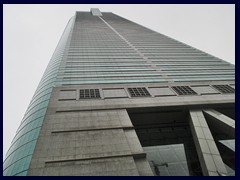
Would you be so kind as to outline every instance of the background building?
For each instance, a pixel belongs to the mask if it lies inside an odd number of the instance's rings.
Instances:
[[[75,16],[71,18],[62,36],[30,104],[4,161],[4,175],[235,175],[235,97],[234,66],[224,61],[194,48],[108,12],[101,13],[98,9],[91,9],[91,12],[77,12]]]

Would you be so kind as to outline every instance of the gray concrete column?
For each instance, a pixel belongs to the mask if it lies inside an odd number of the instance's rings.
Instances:
[[[211,128],[211,126],[217,129],[221,132],[223,132],[227,134],[232,138],[234,139],[235,137],[235,120],[234,120],[223,114],[213,109],[207,109],[202,111],[204,112],[204,113],[210,126]]]
[[[217,147],[209,128],[207,123],[201,110],[190,110],[190,117],[189,119],[190,127],[193,137],[196,148],[200,163],[203,173],[204,176],[216,176],[227,175],[227,171],[224,164]]]

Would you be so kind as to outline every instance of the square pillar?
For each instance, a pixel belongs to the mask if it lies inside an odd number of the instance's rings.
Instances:
[[[227,171],[224,164],[217,147],[212,135],[205,118],[201,110],[190,110],[190,114],[189,121],[190,127],[193,137],[200,163],[203,173],[204,176],[223,176],[227,175]]]

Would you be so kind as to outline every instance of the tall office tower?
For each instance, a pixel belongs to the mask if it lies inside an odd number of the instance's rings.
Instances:
[[[90,12],[76,12],[75,16],[71,18],[61,38],[13,140],[4,162],[4,175],[129,175],[140,176],[151,175],[170,176],[179,175],[192,176],[196,175],[213,176],[235,175],[235,87],[234,66],[220,59],[156,32],[109,12],[102,13],[97,9],[92,8]]]

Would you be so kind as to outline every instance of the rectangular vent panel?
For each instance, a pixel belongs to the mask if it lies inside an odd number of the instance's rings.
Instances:
[[[173,86],[172,89],[179,95],[197,95],[197,93],[192,89],[188,86]]]
[[[224,94],[231,93],[235,93],[235,89],[228,85],[211,85],[220,92]]]
[[[130,93],[131,97],[147,97],[151,96],[147,89],[144,87],[138,87],[136,88],[128,88],[128,92]]]
[[[80,89],[80,97],[78,98],[83,99],[97,99],[101,98],[100,94],[99,89]]]

